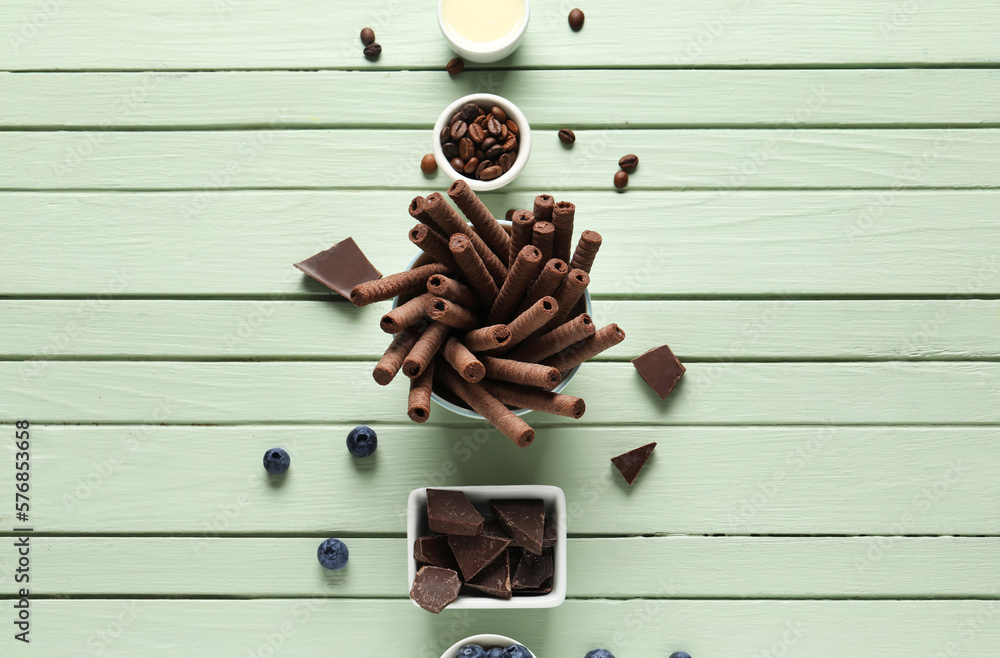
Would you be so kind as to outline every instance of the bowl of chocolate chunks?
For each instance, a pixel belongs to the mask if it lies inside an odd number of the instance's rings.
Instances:
[[[412,490],[408,501],[407,560],[410,597],[414,604],[436,614],[446,609],[504,609],[557,607],[565,600],[567,585],[566,545],[566,502],[564,493],[559,487],[544,485],[508,485],[430,488]]]

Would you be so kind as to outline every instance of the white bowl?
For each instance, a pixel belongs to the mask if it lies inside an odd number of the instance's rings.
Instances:
[[[442,9],[443,0],[439,0],[437,16],[440,29],[454,51],[466,60],[479,63],[488,63],[498,61],[510,55],[516,50],[523,38],[530,18],[530,4],[528,0],[524,0],[524,16],[516,28],[506,35],[494,41],[482,43],[472,41],[458,34],[448,25],[443,16]]]
[[[519,108],[510,101],[498,95],[482,93],[475,93],[458,99],[445,108],[435,123],[432,138],[432,148],[435,159],[441,170],[453,181],[461,179],[466,181],[471,189],[478,192],[500,189],[514,180],[524,168],[529,158],[531,149],[531,131],[527,120]],[[470,102],[474,102],[487,110],[494,105],[499,106],[518,127],[520,140],[518,155],[514,163],[508,171],[495,179],[486,181],[468,177],[452,168],[448,158],[444,155],[440,141],[440,133],[453,115],[463,106]]]
[[[511,638],[505,636],[492,634],[481,634],[466,638],[457,642],[448,649],[442,654],[441,658],[454,658],[456,652],[462,647],[468,644],[477,644],[488,650],[491,648],[498,647],[506,648],[512,644],[525,645]],[[535,658],[535,654],[529,649],[528,650],[532,657]]]
[[[481,512],[488,508],[489,499],[537,498],[545,501],[546,517],[552,519],[557,531],[557,542],[554,547],[554,563],[553,590],[548,594],[533,596],[514,596],[509,601],[485,596],[462,595],[446,609],[536,609],[557,607],[565,601],[567,589],[567,507],[564,493],[561,488],[549,485],[499,485],[495,486],[438,487],[430,488],[462,491]],[[418,537],[425,536],[430,532],[426,512],[427,501],[426,488],[412,490],[408,498],[407,520],[407,538],[408,592],[412,589],[418,565],[413,557],[413,548]]]

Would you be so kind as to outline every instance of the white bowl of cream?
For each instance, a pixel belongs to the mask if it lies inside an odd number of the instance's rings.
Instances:
[[[522,40],[528,24],[530,9],[528,0],[438,0],[438,21],[441,30],[453,50],[465,60],[480,63],[495,62],[513,53]]]

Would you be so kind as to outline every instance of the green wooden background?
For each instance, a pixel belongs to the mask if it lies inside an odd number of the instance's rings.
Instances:
[[[0,454],[0,654],[51,656],[437,656],[455,640],[481,631],[512,635],[544,658],[573,658],[604,645],[621,658],[661,658],[682,647],[698,658],[781,657],[996,658],[1000,646],[1000,9],[985,0],[588,1],[583,31],[567,29],[568,2],[535,2],[526,41],[510,59],[449,78],[432,2],[216,1],[10,0],[0,5]],[[517,183],[484,199],[499,214],[545,191],[578,204],[578,225],[605,235],[592,286],[598,322],[619,322],[629,339],[582,369],[570,390],[590,403],[581,423],[534,415],[539,441],[524,451],[490,429],[435,410],[425,427],[405,423],[403,384],[379,388],[368,375],[386,340],[375,325],[386,304],[354,310],[290,266],[351,234],[384,273],[402,269],[411,256],[407,200],[448,185],[417,168],[440,107],[472,90],[500,93],[521,106],[535,130],[533,157]],[[546,483],[562,486],[570,503],[569,600],[550,612],[451,611],[434,618],[406,601],[404,519],[407,492],[428,484]],[[32,421],[32,643],[14,642],[13,426],[20,417]],[[637,378],[628,359],[667,342],[689,367],[683,383],[663,403]],[[660,445],[631,490],[613,472],[609,457],[653,439]],[[381,442],[376,458],[358,463],[343,448],[345,432],[360,422],[376,426]],[[353,551],[347,571],[325,574],[314,559],[319,540],[342,536]],[[294,463],[282,487],[267,484],[259,459],[274,444],[287,447]],[[631,151],[642,160],[624,195],[610,187],[617,159]],[[367,24],[385,49],[377,64],[363,60],[357,34]],[[563,126],[577,131],[577,145],[566,150],[554,135]]]

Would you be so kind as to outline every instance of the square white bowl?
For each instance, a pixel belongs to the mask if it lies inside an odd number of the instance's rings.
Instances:
[[[557,543],[553,548],[554,562],[553,589],[549,594],[539,595],[514,596],[509,600],[483,596],[460,595],[457,600],[445,609],[536,609],[557,607],[565,601],[567,589],[567,526],[566,521],[567,507],[564,493],[561,488],[549,485],[499,485],[495,486],[429,487],[436,489],[462,491],[481,512],[487,509],[490,499],[540,499],[544,501],[547,519],[551,519],[557,529]],[[418,565],[413,557],[413,549],[417,539],[430,533],[426,512],[427,500],[426,487],[412,490],[408,500],[407,523],[407,541],[408,593],[412,588]]]

